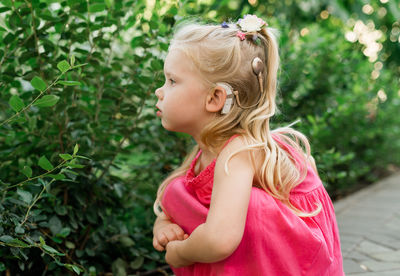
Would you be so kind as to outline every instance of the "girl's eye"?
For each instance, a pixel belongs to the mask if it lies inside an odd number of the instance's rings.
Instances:
[[[172,79],[169,79],[171,83],[172,84],[176,82]]]

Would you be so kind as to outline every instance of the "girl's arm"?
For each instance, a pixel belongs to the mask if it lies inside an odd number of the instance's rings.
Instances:
[[[225,173],[224,165],[229,155],[245,145],[240,137],[233,140],[223,149],[218,158],[215,166],[214,179],[210,208],[206,222],[197,227],[187,239],[183,241],[168,242],[166,258],[167,262],[176,267],[188,265],[194,262],[200,262],[207,263],[216,262],[226,258],[233,253],[239,244],[243,235],[250,196],[254,174],[254,170],[252,164],[249,152],[243,151],[233,156],[228,163],[228,168],[229,174]]]

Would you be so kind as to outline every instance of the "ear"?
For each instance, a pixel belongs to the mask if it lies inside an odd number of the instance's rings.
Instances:
[[[206,110],[209,112],[216,112],[221,111],[225,103],[227,96],[227,95],[226,91],[224,87],[218,85],[211,90],[207,96],[206,101]]]

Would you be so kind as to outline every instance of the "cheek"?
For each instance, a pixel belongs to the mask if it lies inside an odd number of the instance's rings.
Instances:
[[[164,105],[172,106],[177,107],[184,104],[186,100],[185,95],[186,94],[178,93],[178,91],[174,91],[174,92],[167,94],[165,98],[164,99]]]
[[[176,103],[177,99],[174,99],[176,98],[170,95],[166,95],[163,100],[163,104],[164,108],[169,108],[169,109],[173,107]]]

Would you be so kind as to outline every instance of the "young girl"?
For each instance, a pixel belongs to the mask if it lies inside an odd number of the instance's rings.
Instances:
[[[189,133],[198,143],[180,166],[160,185],[154,209],[157,215],[153,231],[154,235],[153,244],[158,251],[166,250],[166,259],[177,276],[188,275],[344,275],[338,230],[332,203],[320,179],[305,136],[289,127],[270,130],[268,121],[276,112],[276,88],[279,59],[277,43],[272,31],[263,20],[253,15],[248,15],[236,23],[216,25],[187,24],[177,30],[171,43],[164,67],[166,83],[156,90],[158,113],[163,126],[166,130]]]

